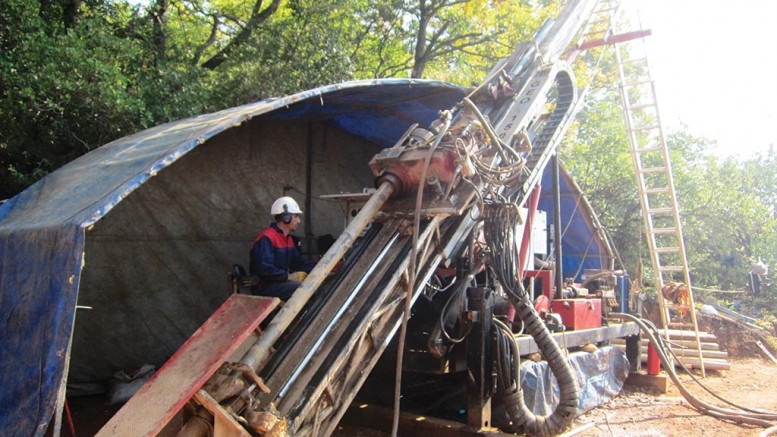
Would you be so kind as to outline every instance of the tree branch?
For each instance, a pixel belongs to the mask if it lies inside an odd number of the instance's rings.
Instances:
[[[198,46],[196,50],[192,61],[192,65],[197,65],[200,61],[202,55],[206,49],[212,45],[215,41],[218,33],[218,29],[220,22],[219,17],[215,15],[212,15],[213,23],[211,28],[211,32],[207,40]]]
[[[167,0],[156,0],[149,13],[152,19],[153,31],[152,38],[154,50],[157,60],[164,60],[167,56],[167,49],[166,28],[169,5]]]
[[[251,17],[244,28],[224,46],[224,48],[212,57],[202,64],[203,67],[211,70],[216,68],[220,65],[245,42],[249,39],[254,30],[262,23],[268,19],[272,14],[276,12],[282,0],[272,0],[272,3],[265,9],[260,12],[262,0],[256,0]]]

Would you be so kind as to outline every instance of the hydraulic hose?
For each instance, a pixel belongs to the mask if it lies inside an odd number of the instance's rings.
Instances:
[[[746,410],[733,410],[713,405],[699,399],[689,392],[677,375],[664,347],[664,343],[653,329],[651,329],[645,321],[629,314],[621,313],[612,313],[611,317],[635,322],[648,337],[649,341],[654,345],[660,360],[670,378],[684,397],[694,409],[704,414],[724,420],[741,424],[745,424],[767,428],[775,427],[777,419],[777,413],[763,412],[754,412]]]
[[[511,385],[504,384],[504,402],[506,412],[512,423],[510,428],[511,432],[523,431],[531,435],[546,436],[556,435],[569,426],[577,414],[579,402],[579,394],[577,384],[571,369],[561,349],[552,336],[532,305],[525,300],[517,297],[510,293],[509,297],[516,309],[516,313],[523,322],[526,330],[534,339],[538,347],[545,357],[558,382],[559,388],[559,403],[553,412],[546,416],[537,416],[526,406],[521,388],[518,365]],[[520,356],[517,345],[513,338],[510,344],[514,358]]]
[[[548,436],[557,434],[570,425],[578,411],[579,399],[578,387],[570,366],[560,347],[553,338],[531,303],[523,286],[522,278],[519,273],[520,239],[518,235],[519,209],[513,204],[488,204],[484,211],[484,233],[490,249],[488,253],[490,264],[524,325],[526,333],[530,334],[547,361],[559,384],[559,403],[549,416],[535,416],[525,404],[520,382],[519,371],[516,365],[515,376],[508,381],[503,381],[505,411],[511,421],[511,431],[515,432],[521,430],[533,435]],[[512,350],[513,362],[517,362],[520,355],[517,345],[513,337],[509,343]],[[504,358],[497,362],[506,362]],[[500,374],[508,373],[503,370]]]

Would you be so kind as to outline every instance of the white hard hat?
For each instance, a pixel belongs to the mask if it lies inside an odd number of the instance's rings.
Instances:
[[[271,208],[271,215],[274,216],[281,214],[287,213],[292,214],[303,214],[297,202],[293,198],[286,196],[278,198],[272,205]]]

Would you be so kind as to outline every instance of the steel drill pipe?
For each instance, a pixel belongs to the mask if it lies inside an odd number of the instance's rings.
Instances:
[[[298,288],[273,319],[256,342],[246,353],[241,360],[241,363],[251,366],[257,372],[265,365],[270,356],[271,348],[293,321],[321,284],[385,203],[391,196],[396,188],[390,183],[385,181],[370,198],[357,215],[341,234],[332,246],[325,254]]]

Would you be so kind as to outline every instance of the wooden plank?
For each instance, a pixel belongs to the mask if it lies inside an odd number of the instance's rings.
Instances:
[[[731,364],[725,360],[711,359],[704,358],[704,365],[705,369],[712,370],[730,370]],[[691,357],[682,357],[678,360],[690,369],[696,369],[700,368],[699,359]]]
[[[685,339],[696,339],[696,334],[694,331],[686,330],[681,330],[669,329],[665,331],[667,331],[670,339],[678,338]],[[699,334],[699,339],[703,341],[716,340],[715,335],[706,332],[700,331]],[[664,335],[664,330],[660,330],[661,334]]]
[[[696,349],[697,345],[695,340],[674,340],[674,339],[670,342],[672,343],[671,347],[675,347],[691,349]],[[718,350],[721,348],[717,342],[703,342],[700,344],[702,350]],[[645,346],[650,341],[645,338],[644,342]]]
[[[193,395],[197,402],[213,414],[214,418],[214,428],[213,433],[214,437],[252,437],[247,431],[204,390],[199,390]]]
[[[162,429],[235,350],[239,348],[242,344],[279,303],[280,299],[234,294],[215,312],[123,407],[98,433],[97,437],[150,436],[158,434]]]
[[[703,357],[708,358],[726,359],[728,356],[727,352],[723,351],[716,350],[702,349],[702,353]],[[679,356],[689,356],[698,357],[698,351],[695,349],[687,348],[683,349],[673,348],[674,353]],[[641,354],[647,354],[647,346],[641,346]],[[619,346],[625,350],[625,345],[618,345]]]
[[[685,348],[695,350],[697,346],[695,340],[672,340],[673,347]],[[715,342],[702,342],[701,345],[702,350],[719,350],[720,348],[719,344]],[[618,339],[613,339],[612,342],[614,344],[625,344],[625,341]],[[643,338],[642,341],[642,345],[645,346],[649,343],[649,339]]]
[[[642,373],[630,373],[624,384],[636,387],[647,388],[653,388],[659,390],[659,392],[664,393],[668,392],[668,383],[669,379],[667,375],[663,374],[655,375],[649,375]]]
[[[704,358],[704,364],[705,368],[709,370],[729,370],[732,365],[728,362],[722,359]],[[699,361],[698,357],[680,357],[679,361],[683,364],[689,369],[700,368]],[[646,362],[647,358],[643,357],[642,361]]]
[[[679,357],[693,357],[698,358],[698,350],[694,348],[672,348],[672,352]],[[702,349],[702,356],[705,358],[724,359],[728,358],[727,352],[723,351],[716,350]],[[646,354],[647,347],[643,348]]]

